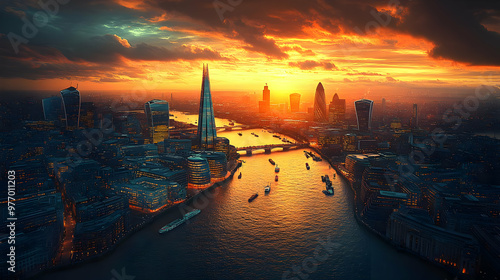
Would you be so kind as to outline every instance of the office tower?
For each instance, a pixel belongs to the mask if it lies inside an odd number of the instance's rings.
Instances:
[[[338,124],[344,122],[345,118],[346,106],[346,100],[344,99],[339,99],[339,97],[337,93],[335,93],[329,106],[329,122],[333,124]]]
[[[320,82],[317,87],[314,100],[314,121],[319,122],[326,122],[327,120],[326,105],[326,101],[324,88],[321,82]]]
[[[204,152],[199,155],[199,156],[207,160],[209,164],[210,176],[213,182],[219,181],[223,179],[227,174],[227,161],[226,154],[221,152]]]
[[[410,120],[410,127],[413,129],[417,129],[418,127],[418,106],[417,104],[413,104],[413,107],[412,116]]]
[[[361,100],[355,101],[355,107],[358,129],[360,131],[367,131],[371,130],[371,122],[372,116],[373,102],[372,100],[362,99]]]
[[[211,182],[211,177],[210,168],[208,160],[200,155],[193,155],[187,159],[188,173],[188,182],[190,187],[203,187]]]
[[[145,111],[150,132],[150,137],[155,144],[163,141],[169,138],[169,103],[163,100],[152,100],[145,103]]]
[[[270,91],[268,87],[267,82],[266,84],[263,91],[263,100],[259,102],[259,112],[262,113],[266,113],[270,112]]]
[[[97,114],[95,106],[93,102],[82,102],[81,105],[80,122],[80,126],[83,128],[94,128],[96,122]]]
[[[53,97],[46,98],[42,100],[42,105],[44,117],[44,120],[49,121],[57,121],[61,119],[63,114],[62,101],[61,97],[57,96],[53,96]]]
[[[200,103],[198,125],[197,136],[199,143],[201,149],[209,149],[213,148],[215,138],[217,137],[213,106],[212,102],[209,77],[208,64],[205,68],[205,64],[203,67],[203,76]]]
[[[81,99],[79,91],[74,87],[70,87],[65,89],[60,92],[62,98],[62,102],[64,110],[64,116],[66,123],[66,129],[71,130],[78,129],[79,127],[80,107],[81,103]]]
[[[300,101],[301,95],[297,93],[294,93],[290,94],[290,105],[291,111],[292,113],[301,111],[300,110]]]
[[[382,103],[381,107],[383,108],[381,108],[382,120],[383,124],[385,125],[386,119],[386,99],[384,98],[382,98]]]

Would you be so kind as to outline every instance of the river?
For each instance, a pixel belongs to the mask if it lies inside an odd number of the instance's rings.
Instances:
[[[324,187],[320,176],[327,174],[332,178],[335,171],[325,162],[315,162],[305,157],[302,150],[260,154],[241,158],[246,161],[241,168],[242,179],[234,178],[223,186],[194,201],[191,206],[203,210],[200,214],[171,232],[160,235],[158,229],[181,215],[181,211],[175,210],[165,213],[154,222],[130,237],[109,254],[97,260],[67,269],[42,275],[37,279],[69,279],[73,280],[104,279],[133,279],[117,276],[124,275],[135,276],[135,280],[196,279],[304,279],[410,279],[444,280],[447,275],[441,270],[413,256],[399,252],[357,223],[353,213],[352,192],[347,184],[337,176],[333,181],[335,196],[327,197],[321,191]],[[261,144],[262,137],[255,137],[245,130],[242,137],[235,132],[222,132],[221,135],[230,139],[231,143]],[[270,157],[280,166],[279,181],[274,183],[274,167],[268,162]],[[271,192],[266,196],[262,188],[271,182]],[[246,200],[257,191],[259,195],[251,204]],[[300,271],[300,275],[293,272],[294,267]],[[305,162],[312,167],[306,171]],[[263,130],[255,130],[264,135]]]

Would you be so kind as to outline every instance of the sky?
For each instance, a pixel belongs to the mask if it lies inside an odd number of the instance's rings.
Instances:
[[[415,96],[459,95],[469,93],[482,84],[500,86],[500,1],[396,0],[190,0],[117,0],[113,1],[97,0],[33,0],[19,1],[3,0],[0,5],[0,90],[53,90],[57,92],[71,85],[79,84],[79,90],[114,90],[129,91],[133,89],[155,90],[168,92],[185,91],[200,92],[203,63],[209,63],[212,91],[260,93],[267,82],[274,98],[284,98],[294,92],[313,96],[317,83],[322,82],[329,98],[337,91],[341,97],[370,97],[377,94],[396,97]]]

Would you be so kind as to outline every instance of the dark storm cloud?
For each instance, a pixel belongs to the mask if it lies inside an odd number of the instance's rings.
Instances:
[[[444,58],[476,65],[500,65],[500,34],[486,29],[480,22],[490,18],[495,10],[497,14],[500,7],[500,2],[496,1],[450,1],[446,0],[442,1],[425,0],[423,1],[412,1],[409,5],[409,13],[399,27],[399,30],[405,31],[414,36],[426,38],[436,45],[429,53],[432,57],[439,58]]]
[[[303,28],[310,26],[314,23],[334,34],[340,32],[340,26],[344,32],[362,35],[374,31],[378,26],[426,39],[434,43],[435,47],[428,54],[435,58],[444,58],[475,65],[500,65],[500,34],[485,28],[483,22],[494,24],[500,29],[500,24],[498,16],[500,9],[500,1],[478,1],[424,0],[420,1],[398,0],[355,0],[323,0],[311,1],[285,0],[264,1],[260,0],[242,1],[239,5],[224,10],[222,23],[215,9],[206,0],[179,1],[159,0],[149,3],[167,11],[189,16],[195,21],[204,25],[207,31],[214,30],[221,31],[230,37],[237,35],[241,40],[250,45],[245,49],[262,53],[270,57],[282,59],[287,57],[286,53],[276,44],[275,40],[264,37],[264,34],[279,36],[283,38],[305,36]],[[390,18],[386,11],[379,11],[374,7],[391,6],[401,8],[401,17]],[[230,2],[220,0],[223,4]]]
[[[155,61],[166,61],[189,60],[205,59],[206,60],[226,60],[218,52],[205,48],[191,48],[186,46],[174,47],[170,49],[151,45],[144,43],[140,43],[135,46],[131,46],[128,42],[116,35],[106,34],[107,35],[93,37],[79,44],[79,48],[75,50],[70,50],[63,52],[70,60],[83,60],[93,62],[120,63],[122,56],[132,60]]]
[[[82,1],[72,0],[60,7],[58,13],[25,44],[19,54],[15,54],[6,36],[11,32],[22,34],[23,16],[32,21],[34,13],[41,10],[36,0],[24,1],[6,1],[0,3],[0,77],[49,78],[72,71],[80,75],[88,75],[100,71],[112,71],[123,66],[122,58],[139,61],[216,60],[227,60],[219,51],[204,47],[188,46],[160,40],[157,32],[161,26],[182,24],[200,33],[220,34],[224,37],[240,41],[245,50],[281,60],[289,58],[288,52],[296,51],[305,56],[315,56],[313,51],[285,45],[279,40],[289,38],[310,39],[311,34],[306,31],[319,27],[334,35],[342,33],[363,35],[379,26],[381,35],[385,29],[428,40],[435,45],[429,52],[430,57],[449,59],[474,65],[500,65],[500,34],[494,31],[500,30],[500,1],[402,0],[279,0],[268,1],[258,0],[229,1],[225,0],[156,0],[142,1],[139,9],[124,7],[113,1],[97,0]],[[311,60],[288,63],[294,67],[309,70],[319,67],[330,70],[337,69],[332,62]],[[396,4],[402,11],[399,17],[390,18],[380,7]],[[166,14],[165,20],[157,22],[146,21]],[[142,33],[135,35],[132,30],[145,29]],[[114,81],[116,77],[104,77],[103,80]],[[213,3],[222,3],[218,11]]]
[[[37,12],[42,10],[35,1],[20,4],[14,1],[10,1],[0,4],[0,77],[10,78],[21,77],[29,79],[43,79],[73,77],[78,77],[82,79],[95,79],[96,75],[100,75],[102,81],[116,81],[120,80],[107,72],[117,72],[130,78],[141,77],[140,70],[127,72],[122,58],[139,61],[219,60],[227,60],[219,52],[205,47],[188,46],[179,44],[174,45],[165,40],[161,47],[140,41],[147,39],[147,34],[136,38],[127,32],[136,28],[144,28],[144,24],[140,17],[144,15],[149,17],[157,12],[136,11],[123,7],[111,2],[101,1],[89,1],[85,2],[71,1],[65,6],[60,6],[57,15],[49,20],[45,26],[36,29],[34,36],[26,37],[23,31],[26,19],[30,24],[34,24],[33,15]],[[6,34],[15,34],[28,40],[19,44],[17,53]],[[105,34],[110,31],[114,31],[129,35],[134,44],[113,34]],[[155,31],[159,28],[151,24],[148,28]]]

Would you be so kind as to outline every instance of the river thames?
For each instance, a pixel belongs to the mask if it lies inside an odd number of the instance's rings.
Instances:
[[[177,209],[167,212],[150,224],[124,241],[113,251],[100,259],[70,268],[41,275],[36,279],[69,279],[73,280],[104,279],[120,280],[120,275],[134,276],[136,280],[195,279],[395,279],[447,279],[447,273],[413,256],[398,251],[359,225],[354,218],[351,188],[340,178],[333,178],[334,171],[326,161],[316,162],[305,157],[301,150],[241,157],[245,162],[238,172],[242,172],[242,179],[234,178],[224,185],[194,200],[190,207],[201,209],[201,213],[187,223],[166,234],[159,234],[157,229],[181,216],[181,211]],[[227,137],[236,146],[256,145],[268,141],[280,141],[264,130],[245,130],[241,137],[235,132],[221,132],[218,136]],[[329,197],[323,194],[324,185],[320,177],[327,173],[333,180],[336,195]],[[268,162],[271,157],[280,167],[278,183],[274,181],[275,173],[274,166]],[[264,186],[271,182],[271,192],[264,195]],[[258,197],[249,204],[248,199],[253,193],[259,193]],[[306,161],[312,167],[309,171],[305,166]],[[258,133],[259,137],[252,136],[251,132]]]

